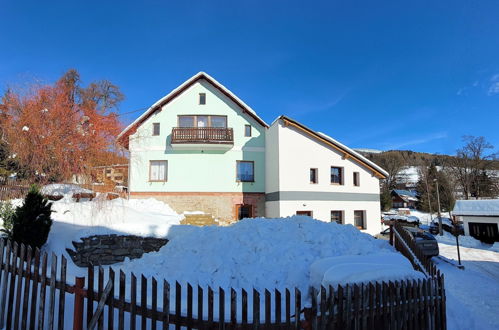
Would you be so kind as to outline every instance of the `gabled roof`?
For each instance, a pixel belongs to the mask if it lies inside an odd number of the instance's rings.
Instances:
[[[128,141],[127,137],[135,132],[137,128],[157,110],[174,99],[198,81],[203,79],[219,90],[223,94],[230,99],[246,113],[257,121],[261,125],[266,128],[268,128],[268,124],[257,115],[255,111],[219,82],[205,72],[199,72],[166,95],[151,106],[140,116],[120,133],[117,138],[117,141],[123,145],[128,146]]]
[[[493,199],[491,200],[457,200],[453,210],[453,215],[467,216],[499,216],[499,199]]]
[[[389,174],[385,170],[373,162],[346,146],[329,136],[321,132],[317,132],[298,122],[286,116],[283,115],[277,118],[284,121],[285,126],[290,125],[299,129],[305,132],[314,138],[326,144],[343,153],[345,158],[349,158],[364,166],[373,171],[376,176],[382,179],[386,178]]]
[[[410,190],[406,190],[394,189],[393,192],[400,196],[404,196],[417,197],[417,192],[415,191]]]

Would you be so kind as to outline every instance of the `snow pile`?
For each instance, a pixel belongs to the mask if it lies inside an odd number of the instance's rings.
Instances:
[[[460,235],[459,238],[459,245],[463,247],[488,250],[499,252],[499,245],[497,241],[495,244],[487,244],[480,241],[470,236],[466,236]],[[438,242],[442,244],[452,245],[456,245],[456,240],[455,236],[448,232],[443,231],[443,236],[438,235],[434,235]]]
[[[334,287],[348,283],[354,283],[359,284],[374,281],[395,281],[419,279],[424,279],[424,274],[414,270],[410,262],[403,255],[395,253],[376,253],[378,254],[368,255],[344,256],[328,258],[316,261],[310,266],[310,281],[312,286],[317,287],[321,285],[327,288],[331,285]]]
[[[166,204],[155,199],[132,199],[128,200],[119,198],[112,200],[99,199],[77,203],[67,199],[54,202],[52,208],[54,212],[52,215],[53,223],[45,249],[58,254],[66,253],[65,248],[73,248],[71,241],[80,241],[81,237],[104,234],[134,235],[142,236],[165,237],[171,226],[179,224],[183,217],[177,214]]]
[[[78,193],[93,193],[93,191],[79,187],[78,185],[70,184],[50,184],[43,187],[42,186],[41,192],[42,194],[52,196],[67,196],[71,197],[73,194]]]
[[[388,215],[383,215],[383,220],[387,221],[394,220],[404,221],[407,222],[418,223],[420,222],[419,218],[415,216],[410,216],[396,215],[386,214]]]
[[[494,200],[457,200],[452,214],[456,215],[487,216],[499,216],[499,198]]]
[[[251,289],[297,287],[303,290],[307,290],[309,283],[310,266],[317,260],[333,257],[346,256],[345,260],[362,255],[375,257],[380,253],[397,255],[395,251],[386,241],[378,240],[367,234],[362,233],[351,225],[341,225],[314,220],[304,216],[294,216],[289,218],[273,219],[260,218],[254,219],[246,219],[227,227],[208,227],[172,226],[168,234],[169,242],[156,253],[148,253],[140,259],[126,261],[117,267],[138,274],[143,273],[148,277],[165,278],[170,281],[180,281],[203,286],[243,288]]]

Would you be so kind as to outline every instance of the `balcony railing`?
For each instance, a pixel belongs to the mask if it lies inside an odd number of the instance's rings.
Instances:
[[[199,128],[193,127],[175,127],[172,129],[171,144],[204,144],[202,143],[210,144],[233,144],[233,128],[225,128],[203,127]]]

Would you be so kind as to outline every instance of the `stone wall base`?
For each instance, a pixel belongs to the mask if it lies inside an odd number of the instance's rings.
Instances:
[[[153,198],[165,202],[178,213],[193,211],[201,211],[205,213],[210,214],[222,224],[229,224],[237,221],[237,213],[238,205],[252,205],[253,217],[261,217],[265,216],[265,193],[259,193],[215,192],[212,193],[201,192],[130,192],[130,198]]]

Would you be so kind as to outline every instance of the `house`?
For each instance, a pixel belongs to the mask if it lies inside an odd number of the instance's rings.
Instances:
[[[457,217],[457,220],[462,222],[463,224],[465,234],[473,237],[487,243],[499,242],[499,233],[498,229],[499,223],[499,199],[493,199],[491,200],[457,200],[453,210],[453,215]]]
[[[406,190],[394,189],[396,190],[392,190],[391,194],[392,200],[392,204],[393,208],[404,208],[415,209],[416,205],[419,200],[418,195],[417,197],[417,192],[413,190]]]
[[[240,99],[208,74],[200,72],[154,104],[119,135],[118,142],[129,150],[129,190],[131,197],[140,198],[154,197],[167,203],[179,213],[197,211],[210,214],[222,222],[228,223],[247,217],[279,217],[297,214],[308,215],[321,220],[355,224],[364,231],[375,233],[380,229],[379,180],[387,175],[384,170],[358,153],[328,136],[313,130],[285,116],[278,117],[270,126]]]

